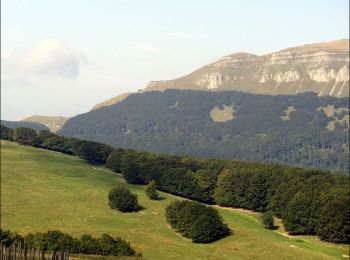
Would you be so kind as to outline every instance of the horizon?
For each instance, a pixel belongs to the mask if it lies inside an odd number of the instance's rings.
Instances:
[[[181,1],[174,3],[154,0],[150,2],[126,1],[105,1],[101,2],[87,1],[49,1],[2,1],[1,60],[2,75],[1,80],[1,120],[16,120],[34,115],[69,117],[89,111],[96,104],[126,92],[134,92],[145,87],[147,81],[173,79],[187,74],[224,56],[239,52],[246,52],[261,55],[301,45],[345,39],[349,39],[349,5],[348,1],[293,1],[281,4],[277,1],[252,1],[248,3],[227,1],[216,2],[212,1],[190,2]]]

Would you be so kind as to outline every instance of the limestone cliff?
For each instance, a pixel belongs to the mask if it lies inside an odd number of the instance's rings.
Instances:
[[[321,95],[328,95],[338,97],[349,96],[349,40],[339,40],[330,42],[305,45],[287,49],[277,52],[261,56],[245,53],[238,53],[226,56],[215,62],[201,68],[193,73],[177,79],[164,81],[151,81],[146,87],[145,91],[156,90],[162,90],[171,88],[178,89],[192,89],[216,91],[225,90],[237,90],[246,92],[275,95],[280,94],[295,94],[303,92],[315,92]]]
[[[273,95],[286,94],[293,95],[304,92],[314,92],[321,96],[329,95],[336,97],[349,97],[349,39],[344,39],[335,41],[305,45],[291,48],[260,56],[247,53],[237,53],[226,56],[187,75],[173,80],[151,81],[139,92],[150,91],[162,91],[166,89],[188,89],[213,91],[234,90],[259,94],[266,94]],[[93,109],[114,104],[124,99],[129,93],[122,95],[96,105]]]

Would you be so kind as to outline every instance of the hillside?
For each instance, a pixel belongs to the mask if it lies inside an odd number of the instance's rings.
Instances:
[[[179,78],[170,80],[150,81],[142,92],[147,91],[162,91],[166,89],[187,89],[216,91],[233,90],[259,94],[279,95],[284,94],[293,95],[306,92],[314,92],[321,96],[329,95],[336,97],[349,97],[349,39],[343,39],[334,41],[304,45],[285,49],[280,51],[260,56],[249,53],[236,53],[228,55],[189,74]],[[122,99],[118,96],[109,100],[96,105],[93,109],[119,102]],[[124,98],[126,94],[121,95]]]
[[[38,123],[44,125],[50,129],[50,131],[55,132],[62,128],[62,127],[68,119],[68,118],[63,117],[59,116],[40,116],[37,115],[29,117],[20,120],[20,122],[29,122]]]
[[[106,143],[118,147],[175,154],[184,154],[205,157],[277,163],[334,170],[348,171],[349,167],[348,156],[349,150],[348,141],[349,117],[349,106],[347,98],[321,97],[311,93],[300,94],[292,96],[288,95],[273,96],[269,95],[258,95],[229,91],[212,92],[206,91],[180,90],[167,90],[163,92],[148,92],[131,95],[119,103],[88,112],[69,119],[64,126],[58,133],[65,136],[69,136]]]
[[[122,94],[105,101],[98,104],[93,107],[92,110],[93,110],[103,107],[112,105],[122,101],[123,100],[132,93],[124,93]]]
[[[169,227],[165,220],[164,209],[171,201],[179,198],[163,193],[164,200],[158,201],[150,201],[145,195],[143,186],[127,185],[121,177],[103,168],[94,167],[77,158],[50,151],[19,145],[11,142],[1,141],[1,177],[1,193],[2,203],[1,207],[2,228],[9,229],[23,234],[28,232],[43,231],[49,229],[59,229],[74,236],[78,236],[84,233],[90,233],[96,236],[106,232],[127,239],[147,259],[222,259],[344,259],[348,253],[348,246],[320,242],[313,237],[302,236],[296,237],[290,237],[282,235],[278,231],[271,231],[264,229],[258,221],[258,214],[247,211],[231,209],[219,209],[220,213],[234,233],[230,236],[211,244],[195,244],[180,236]],[[138,196],[141,204],[146,208],[138,213],[123,214],[110,210],[107,204],[107,194],[110,188],[117,185],[129,187]]]
[[[35,122],[19,121],[11,121],[1,120],[1,124],[9,128],[17,128],[21,127],[30,128],[35,130],[37,131],[48,130],[50,129],[46,126],[40,123]]]

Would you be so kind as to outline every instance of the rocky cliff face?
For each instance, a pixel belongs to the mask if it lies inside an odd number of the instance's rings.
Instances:
[[[305,92],[315,92],[320,96],[349,97],[349,39],[299,46],[260,56],[247,53],[237,53],[226,56],[215,62],[205,66],[183,77],[171,80],[151,81],[147,84],[146,88],[140,91],[162,91],[166,89],[186,89],[216,91],[233,90],[259,94],[266,94],[273,95],[286,94],[293,95]],[[96,105],[93,109],[111,105],[117,103],[125,98],[130,93],[127,93]]]
[[[340,40],[330,42],[306,45],[287,49],[277,52],[261,56],[245,53],[238,53],[226,56],[217,61],[202,68],[186,76],[177,79],[164,81],[151,81],[147,86],[145,91],[156,90],[162,90],[171,88],[178,89],[192,89],[216,91],[225,90],[236,90],[253,93],[276,95],[279,94],[296,94],[304,92],[316,92],[319,96],[328,95],[338,97],[342,97],[349,96],[349,40]]]

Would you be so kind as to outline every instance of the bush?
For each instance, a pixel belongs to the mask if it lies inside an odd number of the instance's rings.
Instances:
[[[150,182],[145,188],[146,195],[152,200],[157,200],[159,199],[159,195],[156,190],[156,184],[154,180]]]
[[[261,217],[262,224],[263,224],[265,228],[269,229],[273,229],[274,227],[274,222],[273,215],[271,211],[267,211],[266,213],[265,211]]]
[[[102,251],[102,255],[124,256],[130,256],[135,255],[135,252],[130,246],[127,242],[119,238],[115,239],[109,235],[107,234],[103,234],[101,238],[100,240],[99,238],[99,243]]]
[[[189,231],[189,236],[192,240],[194,242],[204,243],[208,243],[222,237],[226,236],[227,232],[227,228],[223,227],[222,223],[215,218],[211,218],[210,216],[206,215],[202,215],[197,219],[191,227]]]
[[[224,224],[222,219],[217,210],[211,207],[208,207],[196,202],[188,201],[177,201],[174,202],[166,208],[166,216],[167,220],[172,227],[184,236],[190,238],[194,242],[204,243],[208,243],[219,239],[229,234],[230,232],[226,224]]]
[[[79,253],[86,254],[101,254],[101,250],[102,251],[99,244],[99,241],[95,238],[88,234],[83,234],[85,235],[82,235],[79,241]]]
[[[10,231],[2,230],[0,227],[0,244],[4,245],[4,246],[8,247],[14,244],[18,244],[21,242],[23,242],[23,237],[15,233],[11,233]]]
[[[139,206],[137,195],[131,193],[129,189],[122,187],[116,187],[118,188],[114,188],[110,191],[108,196],[109,200],[109,205],[112,209],[116,209],[122,212],[129,212],[138,211],[140,208],[140,204]]]

